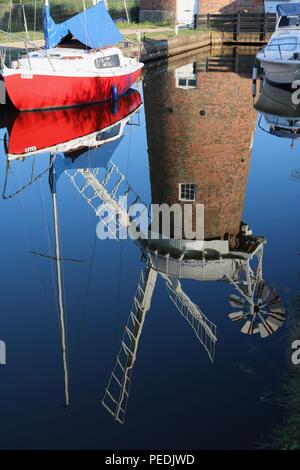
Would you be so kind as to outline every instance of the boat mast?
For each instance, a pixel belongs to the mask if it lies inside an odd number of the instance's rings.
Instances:
[[[44,0],[43,17],[43,28],[45,43],[45,49],[50,49],[49,40],[49,33],[51,29],[51,22],[50,11],[49,0]]]
[[[128,10],[126,0],[123,0],[125,10],[127,19],[127,22],[130,23],[130,19]]]
[[[57,203],[56,192],[55,175],[53,162],[56,155],[52,154],[50,156],[50,162],[49,181],[52,198],[54,221],[55,243],[55,247],[56,251],[55,255],[56,261],[57,281],[58,295],[59,319],[60,324],[61,344],[62,358],[64,374],[64,383],[65,405],[67,408],[69,405],[69,382],[68,365],[67,356],[66,339],[65,316],[63,299],[62,288],[61,262],[60,251],[59,237],[58,216]]]

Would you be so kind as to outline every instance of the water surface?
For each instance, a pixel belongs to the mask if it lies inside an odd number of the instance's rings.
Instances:
[[[0,203],[1,227],[1,298],[0,337],[7,345],[7,364],[0,367],[1,448],[118,449],[144,448],[243,449],[255,448],[281,419],[280,386],[289,363],[287,338],[289,323],[288,318],[278,331],[266,338],[241,333],[242,324],[232,322],[227,315],[233,311],[228,296],[238,293],[233,285],[221,276],[216,280],[181,279],[182,291],[218,329],[213,363],[192,328],[170,299],[165,277],[158,274],[149,311],[146,315],[131,376],[130,394],[124,424],[120,424],[101,404],[120,346],[140,275],[146,267],[140,244],[129,240],[99,240],[96,234],[98,220],[95,210],[75,186],[78,170],[90,169],[97,178],[110,170],[123,177],[123,193],[127,189],[146,204],[177,202],[179,183],[196,183],[198,200],[206,205],[206,240],[228,240],[231,252],[241,249],[241,222],[260,240],[265,238],[262,275],[266,285],[275,288],[287,308],[298,287],[299,180],[295,175],[299,167],[299,144],[265,133],[259,128],[251,94],[251,73],[254,51],[226,50],[183,57],[147,71],[139,89],[144,105],[133,114],[126,126],[102,137],[114,139],[96,151],[92,148],[59,147],[54,163],[44,147],[64,140],[76,140],[76,133],[101,129],[126,114],[128,101],[115,111],[104,107],[90,114],[77,111],[61,119],[35,116],[18,123],[19,118],[2,112],[0,185],[4,195]],[[63,355],[57,279],[57,240],[59,242],[67,355]],[[23,148],[40,154],[8,162],[9,148],[17,152]],[[54,237],[53,192],[56,196],[58,239]],[[67,390],[69,406],[65,406]],[[122,136],[114,140],[120,130]]]

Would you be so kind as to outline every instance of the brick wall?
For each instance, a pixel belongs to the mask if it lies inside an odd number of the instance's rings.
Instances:
[[[250,13],[264,13],[264,0],[230,0],[200,0],[200,14],[204,14],[209,13],[213,14],[222,13],[234,13],[246,10]]]
[[[263,13],[264,11],[264,0],[199,0],[199,13],[203,14],[210,13],[214,14],[219,13],[234,13],[247,10],[248,12]],[[141,0],[140,5],[140,21],[156,21],[169,20],[174,21],[176,17],[176,0]]]
[[[176,0],[140,0],[140,5],[141,9],[148,10],[175,10],[176,8]]]
[[[256,118],[253,108],[251,92],[251,79],[233,73],[207,72],[198,72],[197,89],[183,90],[175,87],[174,70],[166,76],[156,76],[145,82],[144,90],[152,196],[153,203],[166,203],[170,205],[178,202],[178,183],[195,183],[197,187],[196,203],[205,203],[205,239],[231,239],[231,246],[235,245],[242,218],[244,199],[250,160],[250,146]]]
[[[176,14],[176,0],[141,0],[140,5],[140,22],[147,21],[162,21],[167,20],[171,22],[175,20]]]

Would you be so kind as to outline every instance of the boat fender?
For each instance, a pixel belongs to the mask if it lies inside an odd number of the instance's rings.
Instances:
[[[118,101],[114,100],[113,99],[111,106],[111,111],[113,116],[116,116],[118,112],[119,105]]]
[[[118,99],[118,89],[116,85],[113,85],[111,89],[111,97],[113,102],[117,101]]]
[[[257,67],[255,66],[253,67],[252,80],[252,97],[255,98],[256,94],[256,88],[257,72]]]
[[[264,82],[263,76],[260,76],[260,82],[259,80],[260,85],[259,90],[261,94],[262,90],[263,92]]]

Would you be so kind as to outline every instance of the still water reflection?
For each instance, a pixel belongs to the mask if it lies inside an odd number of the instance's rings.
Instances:
[[[7,365],[1,366],[0,411],[2,424],[1,448],[191,448],[210,449],[255,447],[281,418],[279,389],[289,360],[287,356],[288,303],[297,290],[299,181],[295,177],[298,165],[297,144],[275,132],[265,133],[251,97],[251,69],[255,52],[234,49],[181,58],[146,71],[142,87],[122,98],[116,107],[106,104],[77,109],[16,114],[2,110],[1,201],[1,297],[0,336],[7,346]],[[174,204],[188,196],[194,209],[196,203],[204,204],[205,226],[204,246],[184,240],[117,240],[100,240],[96,235],[103,228],[110,230],[108,219],[118,207],[120,196],[127,196],[130,202]],[[258,103],[256,108],[264,114],[263,105]]]

